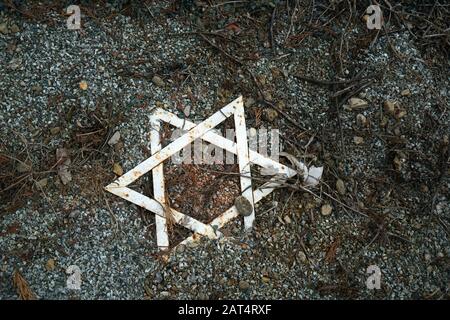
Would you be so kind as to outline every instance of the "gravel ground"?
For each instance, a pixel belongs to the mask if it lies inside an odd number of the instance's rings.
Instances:
[[[45,299],[353,299],[374,299],[449,298],[450,250],[448,238],[448,221],[450,217],[448,154],[449,115],[448,110],[449,67],[439,66],[438,58],[425,58],[407,31],[396,32],[378,39],[371,49],[362,49],[349,59],[342,72],[352,77],[366,67],[365,74],[377,79],[355,96],[367,102],[367,107],[356,110],[345,104],[337,114],[331,106],[329,87],[299,80],[298,74],[326,80],[333,71],[332,39],[325,36],[309,37],[298,47],[278,46],[275,53],[263,42],[256,45],[258,58],[245,63],[257,78],[264,95],[305,129],[302,133],[280,114],[268,119],[266,112],[259,121],[253,110],[262,109],[257,90],[243,67],[229,67],[229,60],[194,34],[176,34],[198,30],[196,14],[172,14],[165,11],[170,2],[159,2],[153,6],[145,21],[120,14],[102,20],[82,16],[82,31],[66,30],[64,18],[52,11],[45,16],[54,24],[35,21],[5,10],[0,13],[0,25],[5,22],[8,29],[0,33],[0,148],[0,152],[30,165],[23,171],[15,160],[13,173],[27,174],[25,187],[15,194],[22,203],[15,209],[8,206],[12,196],[2,194],[0,222],[0,299],[18,299],[11,276],[17,269],[39,299]],[[100,188],[114,179],[113,164],[118,163],[125,172],[148,157],[149,117],[151,107],[158,105],[179,114],[187,107],[191,108],[190,118],[199,120],[211,114],[240,94],[257,101],[246,109],[248,125],[278,128],[290,139],[283,142],[284,149],[310,163],[325,165],[323,184],[314,191],[320,198],[305,192],[286,190],[276,192],[258,206],[256,224],[251,233],[243,234],[241,220],[232,221],[225,229],[227,237],[218,241],[203,240],[194,246],[176,248],[168,257],[160,256],[155,248],[153,216],[116,197],[103,194]],[[54,169],[56,149],[65,147],[70,151],[72,182],[63,186]],[[75,264],[81,269],[81,290],[66,289],[66,268]],[[377,265],[382,273],[380,290],[366,289],[367,267]],[[401,108],[392,117],[383,105],[386,100],[396,101]],[[280,44],[286,38],[287,30],[280,21],[274,41]],[[104,143],[117,130],[121,134],[120,143],[112,148]],[[356,28],[349,33],[348,43],[354,42],[362,31]],[[331,215],[321,215],[322,205],[332,206]],[[82,80],[89,85],[85,91],[79,86]],[[157,74],[163,82],[154,81]]]

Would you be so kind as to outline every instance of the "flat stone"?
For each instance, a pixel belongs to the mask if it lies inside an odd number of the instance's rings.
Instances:
[[[356,117],[356,121],[358,126],[362,127],[366,127],[368,123],[367,118],[362,114],[358,114]]]
[[[152,81],[155,85],[159,87],[164,87],[165,85],[165,81],[164,83],[163,79],[156,75],[154,77],[153,75]]]
[[[363,137],[355,136],[353,139],[354,143],[358,145],[363,144],[364,142],[364,141]]]
[[[331,205],[327,204],[326,204],[321,207],[321,214],[325,216],[327,216],[331,214],[332,210],[333,209]]]
[[[235,204],[236,208],[240,215],[246,216],[250,216],[253,211],[253,207],[249,200],[243,196],[238,196],[235,200],[234,206]]]
[[[8,27],[6,22],[2,23],[0,25],[0,33],[5,34],[7,34],[9,31]]]
[[[13,24],[10,29],[10,30],[12,33],[16,33],[20,32],[20,28],[15,24]]]
[[[368,104],[365,100],[358,98],[351,98],[348,100],[349,106],[352,109],[359,109],[364,108],[368,106]]]
[[[61,130],[61,128],[59,127],[54,127],[50,129],[51,134],[53,135],[57,135]]]
[[[339,178],[336,182],[336,188],[338,192],[342,195],[344,195],[346,193],[346,189],[344,181],[340,179]]]
[[[406,90],[402,90],[400,94],[402,95],[400,96],[411,96],[412,94],[410,90],[411,89],[404,89]]]
[[[17,167],[16,165],[16,170],[20,173],[22,173],[27,172],[31,170],[31,166],[30,166],[27,164],[23,162],[18,162]]]
[[[305,263],[307,262],[307,258],[305,253],[303,251],[299,251],[298,253],[298,257],[300,261],[300,262]]]
[[[109,140],[108,143],[108,145],[113,146],[119,142],[121,135],[120,137],[120,132],[118,131],[116,131]]]
[[[250,284],[246,281],[245,280],[241,280],[239,283],[239,288],[244,291],[248,290],[250,288]]]

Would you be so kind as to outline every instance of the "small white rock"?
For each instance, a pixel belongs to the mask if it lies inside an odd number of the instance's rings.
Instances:
[[[358,145],[363,144],[364,142],[364,141],[363,137],[355,136],[353,139],[354,143]]]
[[[365,100],[358,98],[350,98],[348,101],[349,105],[351,109],[357,109],[364,108],[368,106],[368,104]]]
[[[326,204],[321,207],[321,214],[325,216],[327,216],[331,214],[332,210],[333,209],[331,205],[327,204]]]
[[[118,143],[120,139],[120,135],[119,131],[116,131],[110,139],[109,138],[108,145],[113,146]]]

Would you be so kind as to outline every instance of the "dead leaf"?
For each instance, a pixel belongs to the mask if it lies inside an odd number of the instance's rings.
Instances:
[[[325,261],[328,263],[330,263],[334,261],[336,257],[336,253],[338,248],[339,247],[341,242],[340,238],[337,238],[330,246],[328,249],[325,257]]]
[[[51,258],[51,259],[48,260],[45,267],[47,271],[51,271],[55,269],[55,260]]]
[[[237,23],[233,22],[231,23],[226,26],[225,25],[225,29],[232,32],[237,35],[241,32],[241,28],[239,27]]]
[[[27,282],[20,273],[19,271],[15,270],[13,274],[13,283],[14,287],[16,287],[18,295],[21,300],[37,300],[36,296],[29,286]]]
[[[119,163],[114,163],[113,167],[113,171],[116,175],[121,176],[123,175],[123,170]]]
[[[120,138],[120,132],[118,131],[116,131],[109,140],[108,143],[108,145],[113,146],[119,142]]]
[[[69,155],[68,150],[64,148],[58,148],[56,152],[57,161],[58,165],[57,164],[58,174],[62,183],[65,185],[69,183],[72,179],[71,173],[68,169],[71,162]]]

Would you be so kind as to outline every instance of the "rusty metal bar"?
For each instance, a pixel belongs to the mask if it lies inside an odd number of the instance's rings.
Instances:
[[[255,214],[253,197],[249,152],[248,146],[247,131],[245,123],[245,118],[243,102],[237,105],[234,115],[236,135],[237,151],[237,156],[240,174],[240,181],[242,196],[249,200],[252,205],[252,211],[250,215],[244,217],[244,226],[245,230],[249,230],[253,227],[253,222],[255,219]]]
[[[165,192],[165,185],[163,171],[163,163],[158,164],[152,171],[153,185],[153,191],[155,200],[164,206],[166,205]],[[167,221],[165,215],[165,210],[161,213],[165,216],[163,217],[157,215],[155,216],[156,234],[157,245],[160,250],[164,250],[168,249],[169,245],[169,239],[167,229]],[[153,115],[150,118],[150,122],[152,129],[150,133],[150,142],[151,154],[153,155],[161,150],[160,133],[160,122],[158,118]]]

